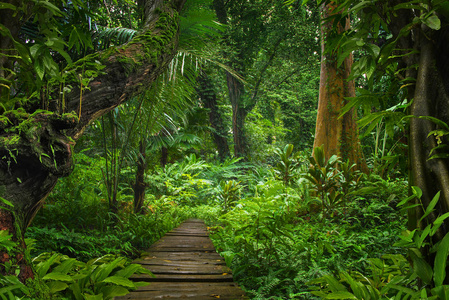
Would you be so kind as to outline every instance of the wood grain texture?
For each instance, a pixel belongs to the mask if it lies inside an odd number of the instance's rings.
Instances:
[[[189,219],[175,229],[168,233],[156,243],[152,245],[145,256],[133,262],[140,264],[151,271],[155,277],[140,274],[132,276],[131,280],[148,282],[149,284],[125,296],[115,298],[116,300],[131,299],[225,299],[229,300],[240,299],[249,299],[238,285],[233,282],[232,271],[226,265],[223,258],[216,252],[213,244],[208,235],[207,229],[203,221],[195,219]]]

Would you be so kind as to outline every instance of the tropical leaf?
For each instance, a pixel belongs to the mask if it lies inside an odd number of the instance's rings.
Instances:
[[[92,37],[93,42],[96,46],[96,49],[101,50],[107,49],[111,46],[115,46],[122,45],[130,41],[137,34],[137,30],[126,28],[119,27],[115,28],[110,28],[98,26],[98,28],[93,32]]]

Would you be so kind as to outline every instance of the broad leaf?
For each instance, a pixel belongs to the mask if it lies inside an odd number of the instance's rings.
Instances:
[[[326,296],[325,299],[359,299],[351,293],[346,291],[337,291],[339,292],[334,292]]]
[[[0,2],[0,9],[12,9],[10,10],[16,11],[17,9],[18,8],[14,5],[9,3]]]
[[[435,258],[434,267],[434,278],[435,286],[441,286],[446,276],[446,268],[449,251],[449,233],[445,235],[445,236],[440,242],[437,248],[437,253]]]
[[[409,254],[413,262],[413,269],[418,276],[422,279],[424,283],[428,284],[430,283],[432,279],[433,273],[432,267],[421,257],[421,254],[418,249],[414,248],[410,248],[412,249],[409,249]]]
[[[440,192],[439,190],[427,207],[425,212],[423,216],[420,219],[421,221],[429,215],[434,209],[434,208],[439,200]]]
[[[46,283],[47,287],[48,287],[51,294],[55,294],[56,293],[64,290],[68,288],[68,286],[66,283],[59,281],[53,281]]]
[[[64,274],[63,274],[59,272],[52,272],[50,273],[45,275],[42,279],[45,280],[56,280],[61,281],[72,282],[73,280],[71,276]]]
[[[130,280],[126,278],[118,276],[111,276],[109,277],[104,279],[102,282],[107,283],[112,283],[116,285],[133,288],[134,287],[134,283]]]
[[[84,296],[85,300],[104,300],[103,294],[101,293],[96,295],[84,294]]]
[[[104,299],[111,299],[115,297],[127,295],[129,292],[129,290],[123,287],[119,286],[109,286],[101,288],[101,291],[103,295]]]
[[[433,15],[423,20],[423,23],[427,25],[429,27],[434,30],[439,30],[441,27],[441,22],[439,18],[435,15]]]

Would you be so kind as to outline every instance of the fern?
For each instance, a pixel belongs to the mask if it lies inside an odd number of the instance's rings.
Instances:
[[[286,283],[286,279],[280,279],[281,276],[284,271],[283,269],[279,269],[275,271],[274,271],[270,269],[267,276],[265,276],[258,278],[261,284],[260,285],[259,289],[257,291],[253,290],[251,291],[255,294],[254,295],[253,299],[267,299],[267,296],[276,294],[275,290],[281,286],[285,288],[284,284]]]
[[[113,28],[99,27],[92,33],[92,39],[95,45],[97,50],[103,50],[108,48],[112,46],[122,45],[128,42],[136,35],[137,31],[133,29],[119,27]]]

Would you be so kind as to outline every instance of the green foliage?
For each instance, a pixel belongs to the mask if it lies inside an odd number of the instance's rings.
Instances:
[[[94,297],[104,299],[109,299],[127,294],[130,290],[135,289],[142,284],[130,281],[129,277],[135,273],[146,274],[152,273],[137,264],[126,265],[127,260],[121,257],[105,256],[91,260],[86,263],[81,263],[73,259],[58,254],[48,255],[44,254],[34,259],[36,270],[38,275],[47,286],[51,294],[58,292],[73,299],[79,300]]]
[[[274,172],[254,180],[250,174],[236,177],[245,185],[254,185],[237,201],[235,206],[217,220],[210,217],[212,236],[214,243],[233,270],[234,277],[254,299],[278,299],[295,298],[306,299],[311,298],[308,280],[318,278],[330,272],[338,272],[350,269],[363,273],[371,269],[371,261],[368,257],[380,257],[386,253],[393,253],[392,257],[404,252],[397,246],[393,246],[403,228],[404,219],[402,213],[395,209],[398,200],[405,196],[406,189],[402,181],[388,182],[376,176],[368,178],[367,186],[376,186],[367,192],[368,188],[359,189],[358,182],[361,177],[348,162],[339,163],[341,170],[337,172],[336,163],[332,162],[328,165],[327,179],[336,172],[333,187],[347,195],[344,211],[334,208],[334,218],[323,218],[313,210],[308,208],[306,199],[309,179],[292,180],[289,187],[285,187],[283,180],[277,180]],[[325,165],[321,169],[326,169],[326,161],[319,154],[313,157],[314,161]],[[288,146],[281,152],[288,155],[293,148]],[[311,165],[307,164],[296,168],[308,170]],[[362,198],[359,194],[364,194],[366,198]],[[259,175],[265,173],[258,170]]]
[[[281,181],[283,181],[284,185],[287,186],[291,184],[292,180],[298,175],[294,172],[298,170],[299,161],[298,163],[298,153],[293,153],[293,144],[288,144],[282,149],[277,149],[275,153],[279,156],[280,160],[276,166],[275,169]]]
[[[316,202],[320,203],[323,214],[323,219],[329,215],[333,215],[334,211],[337,207],[343,206],[346,208],[347,197],[358,188],[362,180],[363,176],[361,172],[354,170],[355,165],[351,165],[349,161],[343,162],[335,155],[332,156],[326,161],[323,147],[315,147],[313,154],[309,159],[310,166],[307,172],[304,176],[312,185],[312,187],[316,194],[316,197],[312,200],[310,204]]]
[[[365,275],[359,272],[340,272],[337,278],[329,274],[312,282],[312,294],[328,299],[385,299],[385,296],[389,299],[447,299],[447,291],[449,287],[445,282],[446,276],[446,265],[449,255],[449,234],[433,245],[431,238],[442,224],[445,219],[449,217],[449,213],[441,215],[424,229],[416,229],[412,231],[406,231],[401,235],[397,245],[407,248],[408,260],[402,255],[385,255],[380,259],[370,259],[370,265],[369,273]],[[408,201],[421,197],[422,193],[419,188],[413,186],[413,196],[407,198],[400,202],[398,206],[408,205],[403,209],[407,209],[416,204],[407,205]],[[439,192],[425,210],[421,220],[422,221],[435,210],[439,197]],[[424,258],[423,254],[428,248],[434,255],[433,266]],[[417,284],[418,280],[422,284]]]
[[[92,39],[94,40],[96,48],[99,50],[103,50],[108,48],[114,45],[120,45],[124,44],[129,41],[136,35],[137,31],[129,28],[115,27],[117,28],[103,28],[99,27],[93,34]]]
[[[406,283],[407,281],[414,282],[410,278],[410,272],[407,260],[401,255],[385,255],[380,259],[369,259],[370,265],[369,270],[373,277],[367,277],[359,272],[340,272],[338,279],[331,275],[327,275],[318,279],[311,281],[313,291],[311,293],[321,298],[342,299],[386,299],[383,297],[390,297],[394,295],[393,299],[402,299],[409,292],[414,292]]]
[[[102,232],[92,229],[86,232],[75,232],[75,229],[70,230],[64,227],[59,229],[45,227],[41,228],[37,227],[31,227],[27,230],[26,237],[39,241],[34,247],[32,254],[36,255],[44,252],[55,251],[68,256],[73,257],[79,260],[86,261],[92,258],[108,254],[121,255],[127,254],[131,256],[136,256],[136,250],[129,238],[126,238],[127,232],[121,233],[112,231]]]
[[[280,144],[282,145],[287,131],[282,125],[284,125],[278,119],[274,120],[270,120],[259,113],[259,109],[250,112],[247,118],[246,125],[248,147],[249,157],[252,161],[264,163],[270,163],[273,159]],[[276,115],[280,115],[279,110]]]
[[[92,155],[94,148],[78,156],[79,161],[83,168],[76,169],[72,176],[61,181],[42,212],[45,216],[58,216],[53,224],[50,217],[38,217],[38,227],[31,227],[27,235],[39,241],[32,253],[56,250],[85,262],[99,256],[110,254],[136,257],[139,251],[145,248],[187,217],[198,217],[208,221],[214,243],[233,270],[234,277],[256,299],[277,299],[310,297],[308,281],[332,272],[336,273],[350,269],[363,274],[370,269],[370,257],[379,257],[386,253],[398,254],[403,252],[397,247],[393,246],[402,227],[403,214],[394,209],[398,200],[403,198],[406,188],[403,181],[387,181],[375,176],[368,178],[374,189],[363,198],[353,192],[358,175],[350,164],[340,163],[341,170],[334,179],[339,190],[348,194],[344,219],[338,206],[334,211],[334,218],[322,220],[321,216],[307,206],[307,191],[314,191],[307,179],[297,179],[296,175],[309,169],[310,165],[303,153],[293,155],[292,146],[280,150],[279,163],[289,166],[288,170],[295,174],[287,187],[273,167],[243,163],[238,159],[228,159],[221,163],[209,163],[195,155],[188,155],[181,161],[166,165],[163,169],[157,166],[146,174],[147,189],[144,204],[145,215],[131,215],[129,196],[124,189],[118,199],[122,209],[117,216],[109,218],[104,199],[104,189],[101,179],[101,159]],[[58,205],[76,205],[76,201],[92,202],[92,207],[76,206],[80,216],[87,214],[97,206],[98,211],[105,210],[105,218],[100,222],[94,218],[86,218],[82,227],[76,222],[63,221],[65,214],[73,214]],[[76,181],[86,186],[82,192],[76,192]],[[124,182],[133,172],[123,172],[121,177]],[[323,163],[322,158],[316,157],[315,161]],[[67,287],[63,292],[72,293]],[[225,198],[227,206],[224,212]]]
[[[40,210],[35,219],[34,224],[52,224],[59,227],[64,226],[69,229],[83,230],[87,230],[92,226],[101,230],[107,226],[107,220],[109,219],[107,203],[105,200],[106,191],[104,185],[100,179],[102,178],[102,168],[103,159],[98,157],[94,158],[89,156],[83,152],[75,154],[75,159],[78,163],[70,176],[60,180],[54,190],[47,199],[42,210]]]
[[[2,300],[11,299],[16,299],[21,296],[26,295],[30,295],[31,292],[27,286],[21,282],[20,281],[15,275],[0,275],[0,296]],[[30,298],[19,298],[22,299],[32,299]]]
[[[220,191],[218,192],[218,196],[220,204],[221,204],[223,213],[225,213],[229,211],[231,207],[235,205],[235,203],[239,200],[240,196],[239,193],[242,187],[240,186],[240,182],[237,182],[233,180],[230,180],[225,182],[221,182],[220,187]]]

